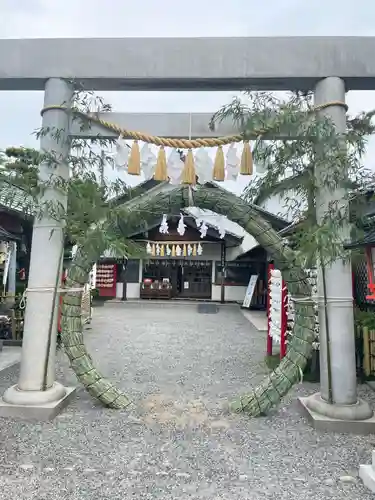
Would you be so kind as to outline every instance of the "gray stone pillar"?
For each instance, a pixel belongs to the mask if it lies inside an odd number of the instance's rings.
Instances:
[[[57,325],[57,308],[59,300],[57,295],[55,307],[53,307],[53,299],[57,276],[61,274],[61,256],[63,245],[63,222],[56,220],[46,214],[34,220],[27,299],[20,373],[18,384],[10,388],[5,392],[0,405],[0,415],[23,416],[27,417],[29,413],[38,418],[50,418],[51,414],[72,391],[55,382],[55,360]],[[42,126],[46,133],[41,135],[41,150],[51,155],[57,160],[56,164],[47,160],[40,165],[40,179],[44,181],[55,175],[69,179],[69,165],[65,162],[70,150],[69,131],[69,115],[66,111],[58,109],[50,109],[43,114]],[[55,104],[70,107],[74,89],[68,83],[60,79],[53,78],[46,82],[44,108]],[[41,202],[49,201],[58,202],[66,209],[67,203],[67,195],[50,187],[44,194]],[[50,331],[51,315],[53,316],[52,334],[50,339]],[[31,413],[27,411],[26,406],[31,406]],[[47,377],[44,376],[47,365]],[[43,406],[48,405],[47,411]]]
[[[323,279],[321,270],[318,271],[318,285],[321,373],[321,396],[325,401],[329,402],[329,386],[326,317],[327,312],[330,342],[330,350],[332,381],[332,395],[334,403],[347,405],[355,404],[357,400],[356,381],[355,342],[354,329],[351,263],[338,260],[326,268],[325,274],[327,302],[327,311],[324,305],[324,296]],[[343,80],[334,77],[322,80],[316,85],[315,94],[315,105],[319,105],[334,101],[345,102],[345,85]],[[317,221],[321,221],[329,209],[329,203],[335,200],[339,200],[340,204],[344,206],[345,189],[336,189],[333,193],[322,183],[317,195],[316,205]],[[341,106],[331,106],[319,112],[332,119],[339,133],[346,132],[346,115],[345,108]],[[324,172],[315,171],[317,179],[324,178]],[[350,240],[349,225],[345,237]]]
[[[326,299],[327,303],[325,306],[322,270],[318,270],[318,292],[320,347],[321,392],[303,400],[304,404],[312,411],[329,418],[341,420],[340,429],[343,430],[342,421],[357,420],[365,420],[372,417],[372,411],[368,404],[357,399],[357,390],[352,285],[352,274],[351,263],[339,259],[326,266],[325,273]],[[336,201],[345,208],[345,188],[338,188],[332,191],[323,182],[324,173],[317,168],[315,172],[319,189],[317,194],[316,205],[317,221],[321,221],[331,202]],[[335,101],[345,102],[345,84],[342,79],[335,77],[329,77],[318,82],[315,89],[315,106]],[[319,112],[333,119],[338,132],[346,132],[346,115],[345,108],[339,104],[330,106]],[[349,220],[347,227],[343,229],[343,239],[349,239]],[[326,344],[329,337],[329,348]]]

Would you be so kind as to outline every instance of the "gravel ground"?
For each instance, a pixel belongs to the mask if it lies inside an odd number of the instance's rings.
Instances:
[[[226,412],[226,401],[257,383],[266,372],[263,360],[265,345],[264,333],[256,332],[235,306],[222,306],[217,314],[198,314],[196,305],[127,303],[95,308],[93,325],[86,333],[88,346],[102,371],[117,381],[135,400],[130,411],[118,412],[100,408],[81,388],[74,403],[51,423],[35,424],[0,419],[0,496],[2,500],[15,499],[112,499],[227,499],[324,500],[343,498],[350,500],[368,500],[374,497],[363,487],[357,476],[359,463],[369,463],[375,438],[319,433],[310,428],[300,414],[296,401],[297,395],[308,394],[318,390],[313,384],[299,385],[280,407],[266,418],[251,419]],[[58,378],[66,384],[74,384],[75,380],[62,354],[59,359]],[[15,371],[0,380],[2,390],[18,377]],[[373,394],[362,387],[363,396],[374,399]]]

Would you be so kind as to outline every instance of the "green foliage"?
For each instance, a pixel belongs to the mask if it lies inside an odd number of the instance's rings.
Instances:
[[[358,309],[360,308],[355,308],[354,312],[355,324],[357,326],[362,327],[360,328],[366,327],[370,330],[375,330],[375,311],[365,311]]]
[[[323,115],[315,112],[311,93],[292,93],[286,98],[279,98],[271,93],[261,93],[245,92],[242,99],[236,98],[229,104],[224,106],[212,117],[211,128],[218,122],[230,119],[236,124],[247,138],[256,139],[253,153],[255,164],[265,170],[263,174],[255,175],[245,192],[244,199],[259,204],[276,194],[280,195],[291,220],[299,222],[298,229],[293,236],[293,245],[298,249],[302,260],[308,263],[315,262],[318,258],[326,263],[340,257],[345,259],[348,255],[343,246],[351,237],[356,237],[357,224],[355,218],[352,229],[348,227],[349,209],[355,197],[358,211],[358,191],[362,192],[370,185],[374,185],[375,177],[373,172],[363,167],[362,162],[368,137],[374,133],[373,112],[363,113],[353,118],[347,116],[347,132],[342,134],[338,133],[333,123]],[[279,140],[269,140],[268,137],[278,135]],[[323,197],[327,194],[331,201],[327,204]],[[260,128],[268,132],[259,133]]]
[[[72,138],[70,155],[63,160],[70,165],[70,177],[66,179],[60,175],[60,158],[53,154],[28,148],[9,147],[0,156],[0,179],[23,189],[24,194],[29,200],[36,218],[44,214],[65,222],[65,240],[79,244],[84,240],[89,229],[100,222],[103,226],[108,248],[122,257],[142,254],[144,250],[130,241],[125,239],[114,222],[118,218],[115,199],[121,196],[129,199],[131,190],[120,180],[112,182],[104,178],[103,171],[105,165],[113,165],[113,141],[96,137],[90,140]],[[107,111],[111,108],[92,93],[84,91],[77,85],[74,95],[74,107],[84,113]],[[38,139],[48,134],[58,141],[63,140],[63,130],[42,128],[35,133]],[[48,165],[50,173],[49,178],[39,178],[39,168],[42,162]],[[55,191],[57,199],[51,201],[51,188]],[[89,128],[89,123],[80,123],[81,129]],[[67,196],[67,206],[60,202]],[[10,206],[13,201],[9,199]]]

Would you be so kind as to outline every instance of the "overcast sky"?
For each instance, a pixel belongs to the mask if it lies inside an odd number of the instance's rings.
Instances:
[[[141,3],[132,0],[41,0],[0,0],[0,38],[77,37],[126,37],[249,36],[346,35],[375,36],[375,0],[319,0],[307,3],[300,0],[256,0],[191,0],[182,2],[177,0],[147,0]],[[102,93],[106,100],[112,104],[115,111],[162,112],[213,112],[230,100],[235,92],[124,92],[120,93]],[[12,145],[37,146],[31,132],[40,126],[40,111],[44,97],[41,92],[0,92],[0,148]],[[375,92],[350,92],[346,98],[352,113],[375,108]],[[372,167],[375,148],[371,145],[366,163]]]

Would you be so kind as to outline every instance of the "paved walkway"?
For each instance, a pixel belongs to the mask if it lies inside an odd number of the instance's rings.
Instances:
[[[135,404],[130,412],[118,412],[101,408],[83,391],[79,391],[76,401],[52,423],[32,424],[0,419],[0,483],[1,499],[76,500],[170,499],[283,500],[331,499],[368,500],[374,498],[362,486],[357,477],[358,463],[370,463],[370,453],[375,444],[375,438],[321,434],[311,429],[300,415],[295,399],[296,392],[276,411],[266,418],[249,419],[241,415],[229,415],[225,408],[226,401],[258,381],[266,371],[263,361],[265,342],[264,333],[256,331],[235,306],[222,306],[217,314],[202,314],[197,312],[197,305],[148,304],[114,304],[95,309],[92,329],[86,332],[87,342],[95,359],[103,371],[118,382],[134,398]],[[75,381],[64,357],[59,362],[59,379],[69,385]],[[297,386],[296,391],[301,394],[313,392],[316,386]],[[3,389],[17,378],[14,372],[7,380],[0,379]]]

